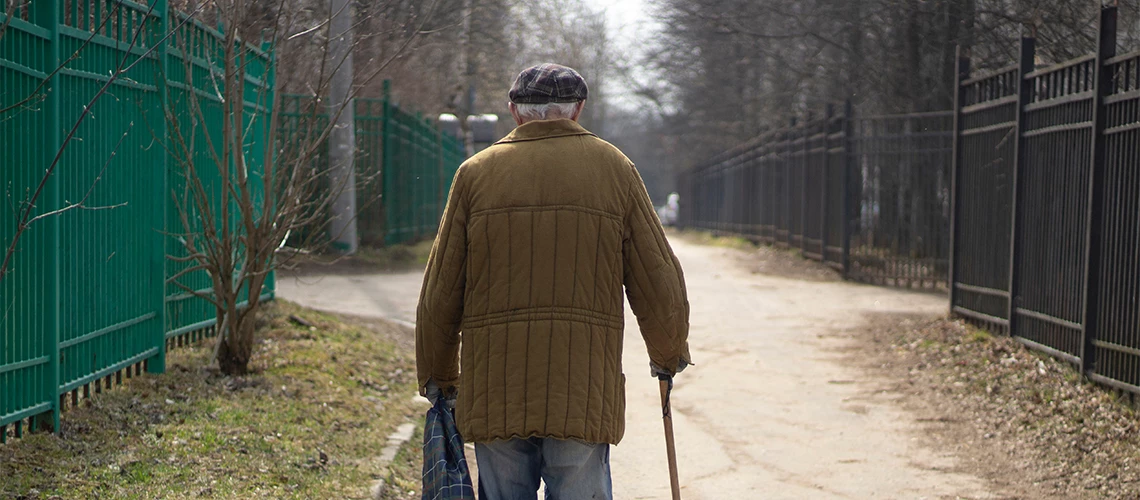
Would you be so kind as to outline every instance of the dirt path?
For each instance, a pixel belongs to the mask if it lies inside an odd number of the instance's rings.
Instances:
[[[916,417],[898,408],[891,393],[883,392],[858,369],[840,361],[845,329],[860,328],[864,312],[902,312],[938,314],[946,309],[942,297],[839,282],[810,282],[746,272],[735,261],[740,251],[692,244],[674,237],[673,246],[685,268],[692,311],[691,346],[697,365],[678,377],[673,400],[683,494],[686,499],[759,498],[997,498],[980,478],[958,472],[954,456],[923,447]],[[663,499],[669,497],[657,381],[648,375],[648,360],[632,315],[627,313],[625,368],[628,377],[627,431],[624,441],[612,451],[615,499]],[[365,316],[385,316],[404,321],[412,321],[420,276],[416,273],[389,275],[281,278],[278,295],[310,307]]]

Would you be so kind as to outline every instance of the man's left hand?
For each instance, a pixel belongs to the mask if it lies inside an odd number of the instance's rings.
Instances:
[[[450,397],[444,394],[444,392],[433,380],[429,380],[425,387],[425,397],[435,406],[442,396],[447,407],[453,409],[455,405],[456,397],[456,392],[453,388],[449,388]]]

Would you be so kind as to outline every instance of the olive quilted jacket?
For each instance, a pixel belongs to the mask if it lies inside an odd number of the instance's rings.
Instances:
[[[689,309],[681,266],[671,250],[637,169],[619,150],[570,120],[531,121],[515,129],[509,136],[465,162],[457,172],[425,274],[417,313],[416,334],[417,367],[421,393],[430,379],[443,388],[458,386],[457,425],[465,440],[476,443],[515,437],[548,437],[617,444],[624,434],[625,378],[622,371],[624,287],[652,360],[659,367],[677,367],[680,359],[690,361],[687,342]]]

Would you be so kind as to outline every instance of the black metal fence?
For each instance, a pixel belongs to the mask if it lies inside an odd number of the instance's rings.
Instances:
[[[757,241],[790,246],[839,269],[849,278],[900,286],[949,286],[951,312],[1012,336],[1027,345],[1077,365],[1092,380],[1140,394],[1140,51],[1117,56],[1116,8],[1101,11],[1098,53],[1037,69],[1034,39],[1023,39],[1017,65],[971,76],[968,60],[961,58],[955,107],[951,112],[858,118],[850,110],[766,134],[680,176],[680,225],[741,235]]]
[[[855,119],[852,151],[856,196],[859,201],[851,234],[849,278],[882,284],[911,287],[944,287],[948,276],[950,192],[953,112],[938,112]]]
[[[1116,8],[1106,8],[1101,16],[1099,52],[1041,69],[1035,68],[1035,43],[1024,38],[1018,65],[971,78],[966,62],[961,69],[958,97],[954,220],[953,225],[951,306],[954,313],[1005,331],[1025,344],[1078,365],[1090,378],[1118,388],[1140,393],[1140,103],[1140,51],[1116,56]]]
[[[953,112],[942,112],[857,118],[849,105],[840,112],[830,106],[822,116],[767,133],[679,176],[682,207],[679,225],[746,237],[754,241],[798,249],[804,256],[830,265],[855,280],[912,287],[941,287],[946,285],[948,266],[949,207]]]
[[[682,180],[687,196],[696,202],[683,215],[682,224],[746,236],[757,241],[798,248],[807,256],[837,266],[842,266],[842,197],[829,196],[837,189],[841,192],[846,172],[844,153],[848,144],[844,118],[829,110],[825,117],[764,134],[756,140],[722,155],[702,168],[688,173]]]

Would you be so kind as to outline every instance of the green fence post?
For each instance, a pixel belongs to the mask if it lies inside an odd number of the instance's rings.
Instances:
[[[58,396],[60,383],[61,293],[61,258],[59,248],[61,237],[61,216],[48,218],[47,224],[52,235],[51,256],[52,269],[47,285],[52,291],[54,297],[48,322],[50,334],[44,337],[51,344],[44,346],[50,357],[50,374],[42,390],[51,406],[51,424],[54,431],[58,432],[60,428],[60,402]],[[47,70],[52,71],[60,65],[60,0],[32,2],[31,7],[34,24],[49,30],[50,36]],[[42,116],[49,121],[48,135],[45,142],[50,151],[46,158],[53,158],[61,147],[60,86],[60,72],[52,72],[47,87],[47,95],[43,103]],[[51,175],[46,192],[46,200],[43,206],[45,211],[53,210],[61,206],[62,197],[59,173]],[[37,417],[37,427],[47,426],[47,413]]]
[[[265,125],[267,132],[262,136],[262,140],[266,141],[266,148],[271,150],[270,154],[265,155],[265,161],[271,163],[262,165],[262,172],[265,176],[272,163],[272,171],[274,176],[279,175],[275,164],[277,157],[276,153],[277,148],[273,147],[276,134],[275,126],[277,117],[276,111],[278,107],[276,101],[276,67],[277,61],[275,47],[272,41],[262,41],[261,50],[267,54],[268,60],[266,72],[263,82],[266,87],[267,97],[265,101],[268,106]],[[262,287],[269,289],[268,298],[273,299],[276,295],[276,271],[271,269]],[[271,192],[275,187],[272,176],[267,184],[268,191],[261,194],[268,199],[276,195]],[[277,203],[268,203],[264,206],[269,210],[275,210]],[[263,216],[275,216],[275,214],[263,214]]]
[[[412,183],[410,191],[411,195],[411,225],[412,229],[411,240],[418,240],[421,235],[422,223],[420,213],[420,207],[422,203],[422,189],[423,171],[422,164],[423,156],[422,131],[423,124],[421,112],[417,112],[411,118],[412,124],[410,128],[411,136],[411,158],[412,174],[411,179]]]
[[[423,190],[425,173],[424,160],[426,153],[423,138],[425,134],[422,113],[417,111],[414,117],[415,126],[413,138],[414,142],[413,153],[414,176],[412,213],[414,230],[412,240],[415,241],[422,237],[423,231],[422,209],[424,194]]]
[[[169,156],[170,144],[163,148],[162,157],[163,173],[156,199],[161,200],[161,206],[154,244],[155,248],[152,258],[158,261],[153,264],[158,273],[159,284],[154,298],[160,326],[155,335],[157,353],[146,361],[146,369],[148,373],[164,373],[166,362],[166,332],[169,327],[166,306],[166,268],[165,247],[167,230],[174,229],[165,227],[170,215],[172,197],[169,191]],[[168,56],[167,52],[168,42],[164,39],[171,24],[169,20],[170,10],[167,0],[152,0],[156,2],[154,12],[158,19],[158,30],[156,55],[159,59],[160,80],[155,83],[159,93],[159,100],[157,108],[161,120],[157,128],[163,141],[169,141],[166,107],[168,103]]]
[[[444,135],[439,125],[434,128],[437,156],[437,173],[438,177],[436,185],[436,193],[435,232],[438,233],[440,226],[440,219],[445,208],[447,192],[444,188],[445,178],[445,162],[448,156],[443,138]]]
[[[428,167],[428,163],[431,156],[431,148],[427,140],[429,131],[425,116],[418,112],[417,119],[420,131],[418,135],[418,141],[420,145],[418,160],[417,191],[420,195],[416,205],[417,225],[417,240],[426,235],[428,222],[424,208],[428,201],[428,189],[430,185],[430,171]]]
[[[432,170],[429,165],[433,154],[432,145],[429,140],[429,135],[431,131],[427,118],[422,116],[422,113],[417,113],[417,117],[420,127],[419,142],[421,146],[419,161],[419,184],[418,191],[420,195],[416,208],[419,221],[419,228],[417,236],[417,240],[427,235],[429,222],[428,213],[425,209],[431,199]]]
[[[438,130],[432,123],[430,117],[424,117],[425,131],[424,143],[428,153],[425,158],[425,177],[426,181],[424,187],[425,197],[423,211],[425,235],[432,236],[438,232],[437,224],[438,218],[435,213],[439,198],[438,189],[439,165],[438,160],[442,153],[438,136]]]
[[[422,119],[418,112],[408,117],[410,124],[409,130],[410,158],[411,173],[410,180],[411,209],[409,213],[411,231],[409,239],[413,241],[419,238],[421,233],[421,223],[419,209],[422,202],[422,160],[423,156],[422,133]]]
[[[382,109],[381,132],[381,144],[382,150],[380,200],[384,216],[383,238],[385,245],[393,243],[393,207],[389,205],[392,183],[392,131],[391,80],[384,80],[382,86]]]

